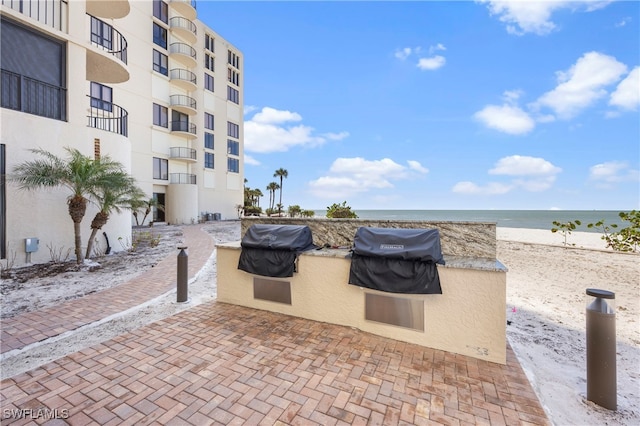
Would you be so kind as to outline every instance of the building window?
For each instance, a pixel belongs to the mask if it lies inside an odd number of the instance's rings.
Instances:
[[[227,86],[227,99],[237,104],[239,104],[239,91],[229,86]]]
[[[153,124],[159,126],[167,128],[168,126],[168,110],[166,107],[153,103]]]
[[[228,136],[238,139],[239,137],[239,126],[236,124],[229,122],[228,123]]]
[[[153,178],[161,180],[168,180],[168,161],[169,160],[155,157],[153,159]]]
[[[228,68],[228,81],[237,86],[239,86],[240,78],[240,74],[239,72],[232,69],[233,68]]]
[[[168,23],[168,5],[164,1],[158,0],[154,0],[153,3],[153,16],[165,23]]]
[[[214,90],[214,77],[206,73],[205,74],[205,79],[204,83],[205,89],[210,91],[213,92]]]
[[[172,120],[171,131],[177,131],[190,132],[189,117],[188,115],[172,109]]]
[[[91,82],[91,87],[90,91],[91,95],[91,107],[111,112],[113,110],[112,97],[112,88],[103,85],[95,82]]]
[[[240,56],[230,50],[228,50],[228,64],[229,64],[238,69],[240,68]]]
[[[228,160],[228,171],[231,172],[235,173],[239,173],[239,159],[229,157]]]
[[[26,28],[7,20],[3,14],[0,22],[2,47],[0,95],[2,108],[10,109],[43,117],[59,120],[66,121],[67,108],[66,71],[68,66],[66,57],[67,47],[65,43],[45,35],[35,30]]]
[[[239,154],[239,142],[231,140],[228,140],[228,144],[227,150],[228,154],[238,156]]]
[[[204,118],[204,124],[205,128],[210,130],[214,130],[214,115],[207,113],[205,113]]]
[[[205,152],[204,161],[204,166],[205,168],[214,169],[214,154],[212,153]]]
[[[214,57],[208,54],[205,54],[204,61],[204,65],[205,69],[209,70],[213,72],[215,71],[215,65]]]
[[[113,28],[108,24],[99,20],[94,17],[91,17],[91,41],[96,44],[105,48],[111,50],[113,45]]]
[[[153,23],[153,42],[157,45],[162,46],[165,50],[167,47],[167,30],[156,23]]]
[[[214,44],[215,38],[207,34],[205,36],[205,49],[210,51],[211,52],[215,52]]]
[[[214,134],[206,132],[205,131],[204,146],[204,147],[210,149],[214,149]]]
[[[168,60],[167,56],[154,49],[153,52],[153,69],[158,72],[164,75],[168,75]]]

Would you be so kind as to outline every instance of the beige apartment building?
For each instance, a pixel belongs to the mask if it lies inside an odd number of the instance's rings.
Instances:
[[[165,210],[155,209],[147,221],[188,224],[204,220],[237,218],[236,205],[243,203],[243,54],[198,18],[196,1],[192,0],[30,0],[1,0],[1,116],[0,165],[3,179],[0,189],[0,259],[13,261],[13,265],[51,261],[51,252],[73,248],[73,224],[68,213],[66,201],[69,191],[64,189],[30,192],[20,191],[8,178],[14,166],[33,157],[29,149],[40,148],[60,156],[66,156],[65,147],[75,148],[88,156],[109,156],[125,165],[149,198],[155,197]],[[98,247],[106,247],[107,238],[115,251],[122,250],[122,241],[130,241],[134,222],[131,212],[112,214],[97,242]],[[83,245],[90,234],[90,223],[97,210],[91,206],[82,223]]]

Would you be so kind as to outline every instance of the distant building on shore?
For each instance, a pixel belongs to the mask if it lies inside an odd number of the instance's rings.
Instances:
[[[198,18],[195,0],[109,1],[51,0],[1,0],[2,58],[0,168],[8,176],[15,165],[33,158],[30,149],[39,148],[66,157],[65,147],[75,148],[91,158],[107,155],[123,164],[150,198],[155,198],[165,209],[154,209],[147,221],[187,224],[213,218],[237,218],[236,205],[243,203],[243,72],[244,60],[241,52]],[[74,246],[73,225],[67,210],[68,190],[25,192],[3,179],[0,195],[0,259],[15,258],[14,267],[26,262],[45,262],[51,260],[51,250],[65,250]],[[130,211],[113,215],[103,230],[116,250],[122,249],[116,241],[130,241],[135,222]],[[96,207],[91,205],[82,223],[82,237],[87,239]],[[26,253],[26,238],[40,243],[35,252]]]

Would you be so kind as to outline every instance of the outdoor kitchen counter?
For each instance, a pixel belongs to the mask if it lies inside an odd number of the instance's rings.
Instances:
[[[255,275],[237,268],[242,251],[241,242],[217,243],[217,301],[350,327],[381,336],[502,364],[506,364],[506,267],[495,259],[449,255],[444,254],[445,265],[437,265],[443,294],[412,294],[383,292],[348,284],[351,262],[349,249],[322,248],[303,252],[297,259],[297,269],[292,277],[278,278]],[[410,324],[406,325],[371,317],[386,314],[387,310],[393,311],[391,316],[406,316]]]
[[[443,257],[445,261],[445,265],[437,265],[440,268],[474,269],[479,270],[503,272],[508,272],[508,270],[500,261],[495,259],[461,256],[448,255],[444,254]],[[349,249],[337,248],[320,248],[320,249],[305,251],[301,255],[330,257],[341,258],[348,258],[351,253]],[[240,241],[234,242],[216,244],[219,247],[241,250]]]

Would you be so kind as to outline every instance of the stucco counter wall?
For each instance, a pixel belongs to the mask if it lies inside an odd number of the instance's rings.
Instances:
[[[274,281],[290,282],[291,291],[291,304],[273,302],[254,298],[254,275],[237,269],[241,249],[240,242],[217,245],[217,296],[219,301],[324,322],[357,328],[369,333],[502,364],[506,364],[506,269],[497,260],[490,258],[474,258],[445,255],[446,266],[438,266],[443,295],[417,295],[386,293],[362,288],[348,284],[350,261],[346,256],[349,251],[327,249],[310,251],[302,254],[298,261],[298,271],[292,278],[267,278]],[[371,321],[365,319],[365,297],[367,293],[424,301],[424,331],[417,330]]]

